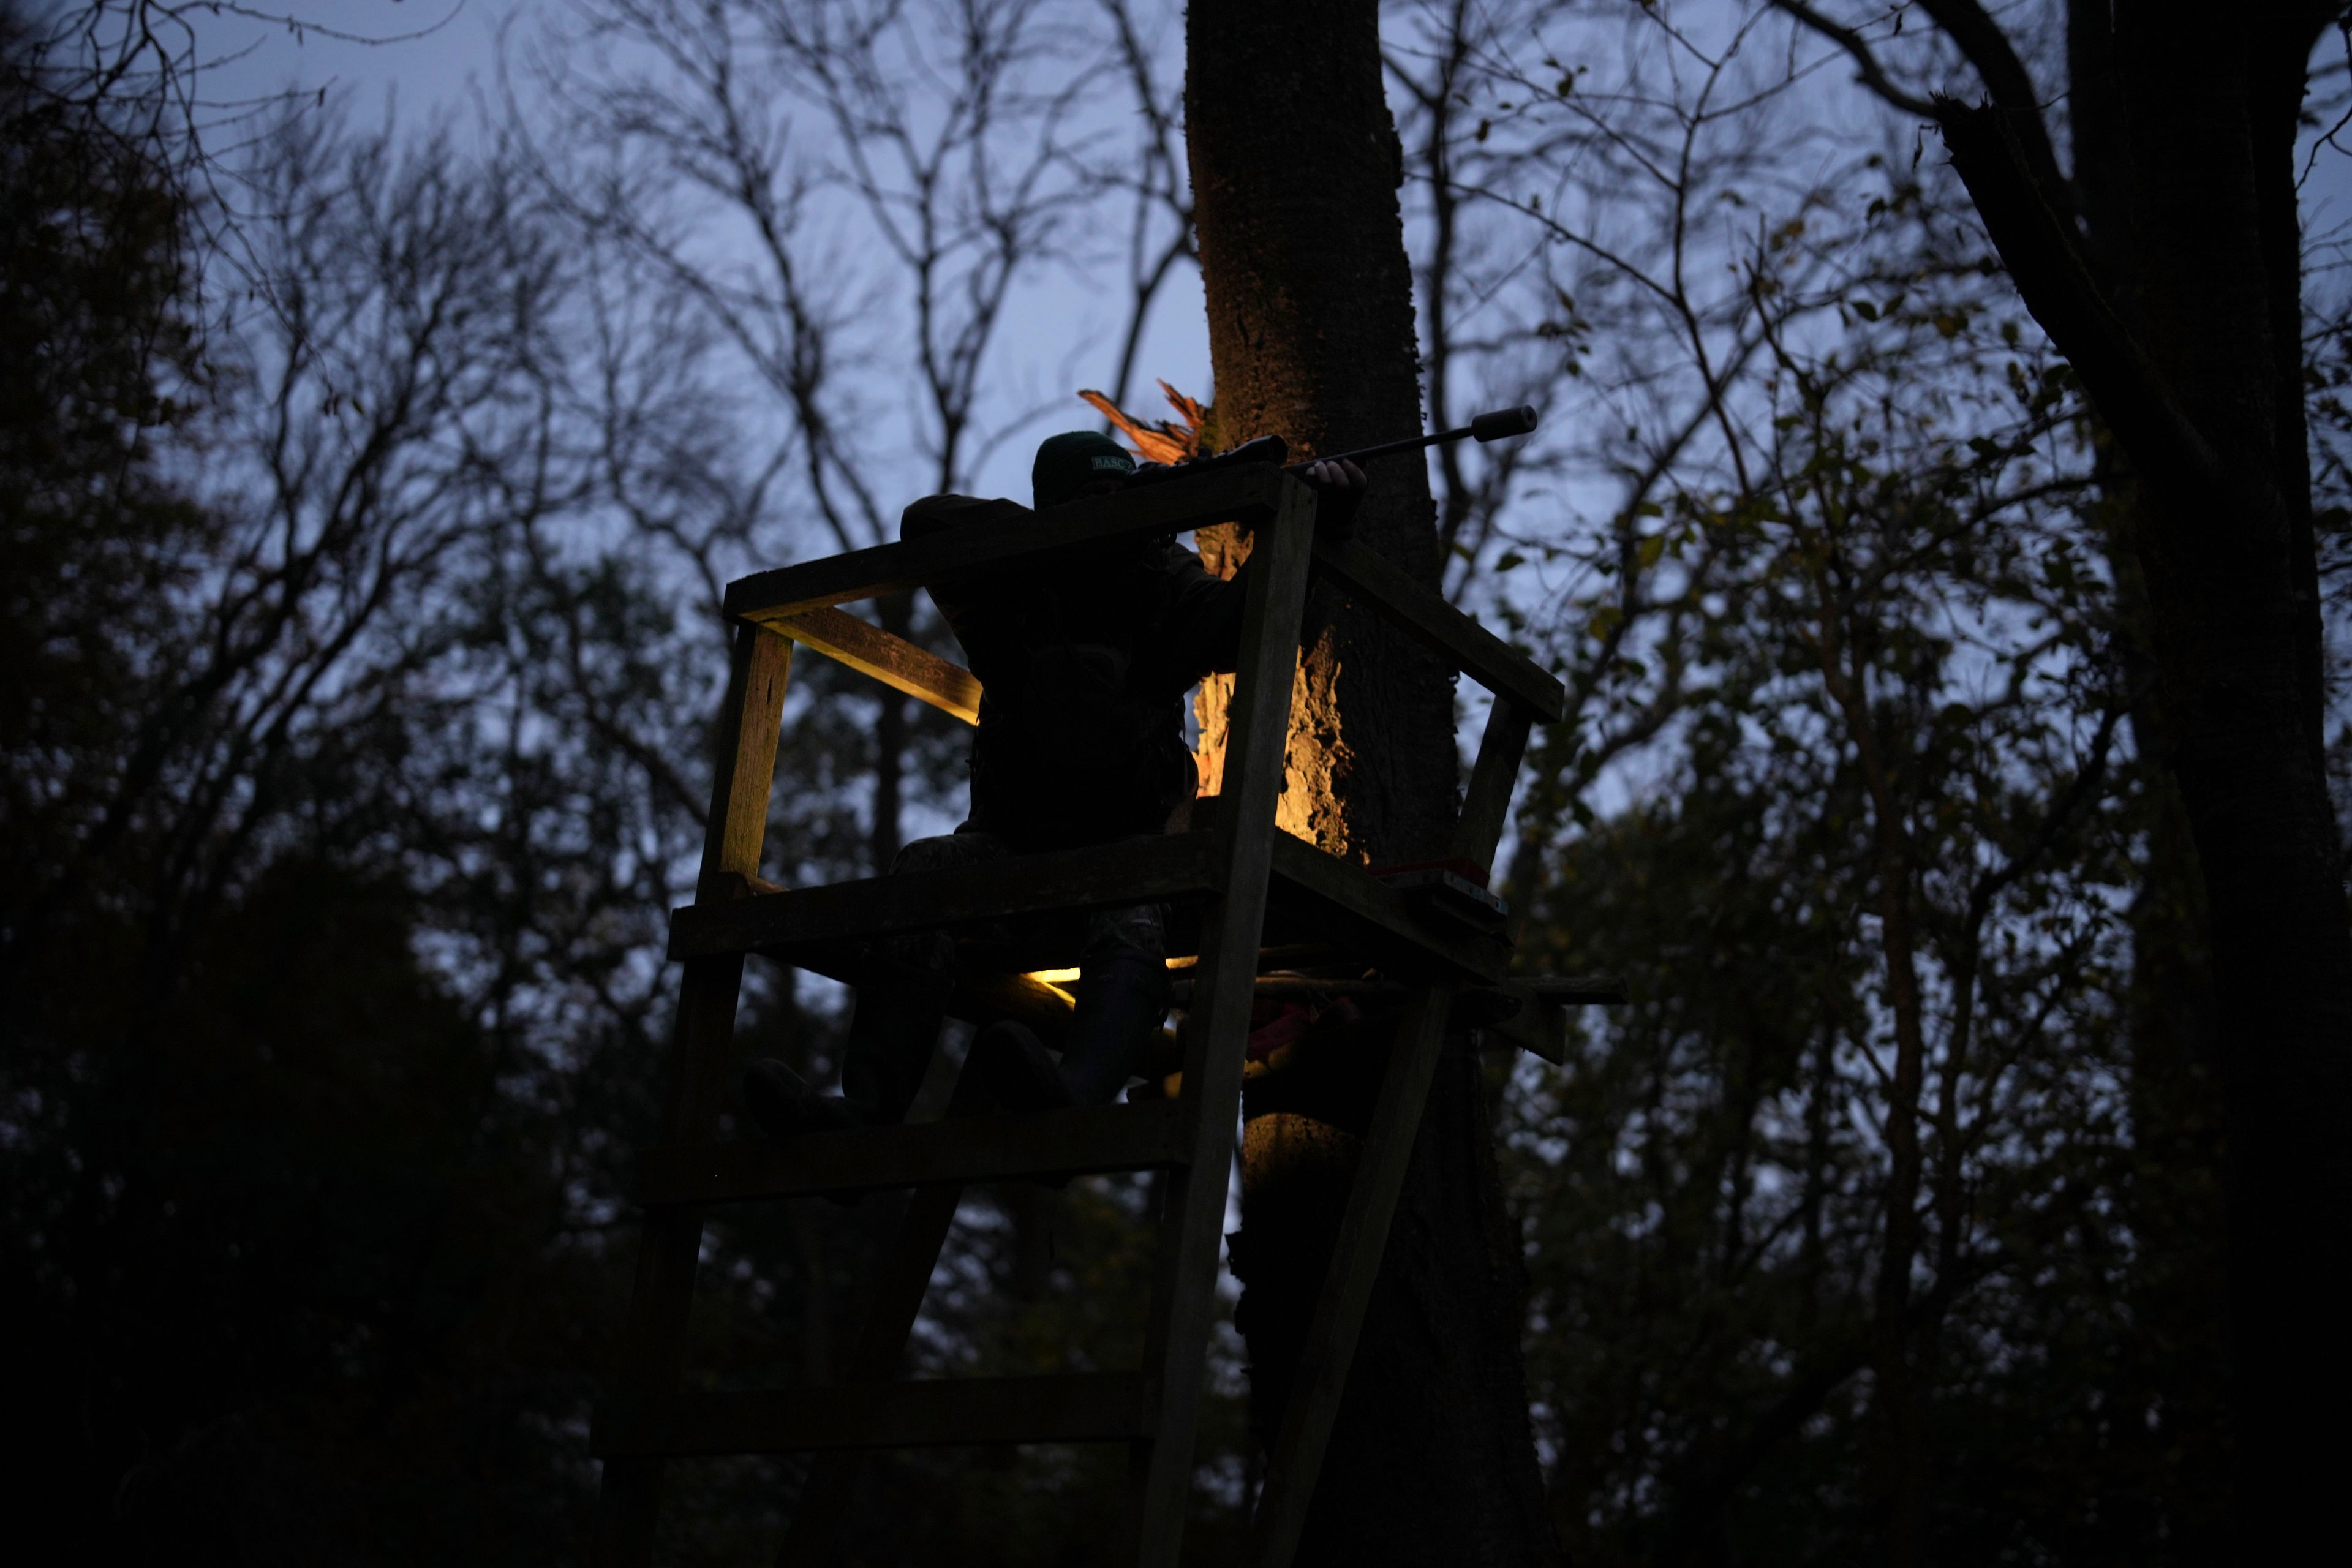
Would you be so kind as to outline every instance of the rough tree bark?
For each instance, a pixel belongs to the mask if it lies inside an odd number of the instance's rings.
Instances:
[[[1421,415],[1411,279],[1397,198],[1402,158],[1383,92],[1374,0],[1194,0],[1188,14],[1187,136],[1215,376],[1215,427],[1224,442],[1277,433],[1302,457],[1417,430]],[[1533,1447],[1522,1365],[1519,1237],[1502,1206],[1475,1055],[1457,1047],[1439,1072],[1297,1560],[1302,1563],[1557,1563]],[[1457,774],[1450,673],[1367,615],[1321,595],[1308,609],[1284,823],[1333,851],[1377,865],[1441,853],[1456,805]],[[1245,1139],[1244,1228],[1233,1245],[1253,1379],[1253,1419],[1263,1436],[1276,1429],[1355,1152],[1349,1127],[1370,1096],[1360,1072],[1251,1121]],[[1383,465],[1358,526],[1360,538],[1434,589],[1441,559],[1425,470],[1409,462]],[[1233,569],[1244,542],[1211,538],[1203,552]]]
[[[2224,16],[2169,0],[2074,0],[2068,13],[2076,182],[2063,179],[2029,77],[2000,30],[1971,0],[1933,0],[1925,6],[1979,70],[1990,101],[1932,105],[1954,162],[2026,303],[2074,367],[2143,490],[2129,545],[2144,577],[2160,700],[2147,734],[2178,786],[2210,914],[2211,977],[2221,1004],[2211,1030],[2222,1083],[2240,1560],[2289,1561],[2291,1543],[2326,1538],[2347,1451],[2343,1422],[2312,1417],[2352,1400],[2352,1350],[2336,1283],[2352,1233],[2352,922],[2324,762],[2321,636],[2303,384],[2300,243],[2294,148],[2312,47],[2344,9],[2332,0],[2248,8]]]

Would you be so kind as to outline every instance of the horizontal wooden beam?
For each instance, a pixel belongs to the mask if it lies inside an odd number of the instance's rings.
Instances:
[[[971,671],[845,611],[831,607],[818,607],[787,615],[764,615],[747,617],[902,692],[939,708],[969,724],[978,724],[982,685]]]
[[[1314,548],[1314,564],[1492,692],[1520,701],[1544,721],[1558,722],[1565,714],[1565,689],[1557,679],[1375,552],[1361,543],[1318,538]]]
[[[1567,1061],[1566,1009],[1570,1006],[1618,1005],[1629,999],[1622,980],[1606,975],[1573,976],[1549,975],[1528,978],[1515,977],[1503,981],[1501,989],[1519,999],[1521,1005],[1517,1014],[1484,1026],[1496,1044],[1524,1049],[1559,1066]]]
[[[1625,1005],[1631,999],[1627,984],[1622,977],[1603,974],[1567,976],[1545,975],[1513,980],[1514,987],[1524,987],[1536,998],[1552,1006]]]
[[[669,952],[675,960],[752,952],[814,959],[863,939],[899,932],[1198,896],[1216,890],[1216,831],[1131,839],[1104,846],[806,889],[766,892],[673,910]],[[1271,900],[1280,926],[1412,969],[1475,984],[1499,981],[1508,960],[1508,942],[1455,921],[1419,910],[1410,898],[1358,868],[1288,834],[1276,833],[1273,845]],[[856,965],[819,962],[814,966],[854,981]]]
[[[1404,895],[1353,865],[1284,832],[1275,833],[1270,904],[1287,919],[1303,919],[1318,932],[1342,947],[1361,947],[1391,963],[1450,979],[1491,984],[1501,978],[1510,952],[1508,942],[1439,916],[1421,915]]]
[[[644,1206],[717,1204],[950,1183],[970,1183],[1174,1167],[1185,1162],[1184,1131],[1178,1105],[1158,1103],[1084,1107],[1035,1113],[958,1116],[929,1123],[808,1135],[782,1143],[745,1141],[646,1149],[637,1154],[634,1197]]]
[[[1117,1372],[1039,1376],[840,1384],[798,1389],[676,1395],[611,1402],[596,1413],[590,1450],[600,1457],[768,1454],[827,1449],[1128,1440],[1148,1435],[1146,1384],[1140,1373]]]
[[[755,952],[788,956],[792,949],[1039,913],[1131,905],[1214,892],[1219,872],[1213,834],[1185,834],[1121,841],[1108,845],[764,894],[673,910],[668,955],[674,959]]]
[[[1024,524],[999,528],[952,529],[923,540],[881,545],[765,572],[730,584],[723,606],[730,616],[766,623],[804,611],[920,587],[942,579],[1057,548],[1187,531],[1224,521],[1262,522],[1273,517],[1286,487],[1301,483],[1269,465],[1209,470],[1200,475],[1048,509]]]

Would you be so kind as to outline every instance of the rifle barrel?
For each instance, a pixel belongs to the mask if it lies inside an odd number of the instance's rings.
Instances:
[[[1477,416],[1470,425],[1437,433],[1412,437],[1330,456],[1315,461],[1352,461],[1360,464],[1370,459],[1473,437],[1482,443],[1528,434],[1536,427],[1538,417],[1533,406],[1523,405],[1514,408],[1496,410]],[[1312,466],[1312,461],[1288,465],[1286,471],[1300,474]]]

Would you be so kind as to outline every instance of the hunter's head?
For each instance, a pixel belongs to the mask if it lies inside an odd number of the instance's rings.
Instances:
[[[1114,492],[1137,466],[1135,458],[1108,437],[1091,431],[1076,431],[1053,436],[1041,443],[1033,464],[1033,508],[1040,510],[1077,500]]]

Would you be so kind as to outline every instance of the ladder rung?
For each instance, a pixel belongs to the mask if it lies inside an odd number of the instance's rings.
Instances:
[[[1133,839],[1095,847],[1017,858],[692,905],[673,911],[668,952],[674,960],[759,951],[780,952],[802,945],[832,944],[906,931],[1023,916],[1156,901],[1215,892],[1219,884],[1216,835],[1198,833]]]
[[[1362,945],[1371,955],[1402,959],[1414,967],[1434,967],[1441,978],[1492,984],[1505,974],[1512,948],[1500,935],[1479,932],[1456,922],[1418,913],[1404,894],[1353,865],[1287,834],[1274,835],[1271,899],[1279,912],[1291,920],[1303,920],[1328,938],[1343,945]]]
[[[1181,1109],[1177,1102],[1150,1102],[1011,1115],[964,1116],[909,1126],[811,1135],[781,1144],[745,1141],[643,1150],[638,1155],[635,1198],[643,1205],[715,1204],[950,1182],[976,1182],[1171,1167],[1188,1163]]]
[[[1145,1381],[1140,1373],[1122,1372],[1028,1377],[964,1379],[829,1386],[614,1401],[598,1411],[592,1432],[591,1451],[601,1457],[765,1454],[823,1449],[1126,1440],[1149,1436]]]

